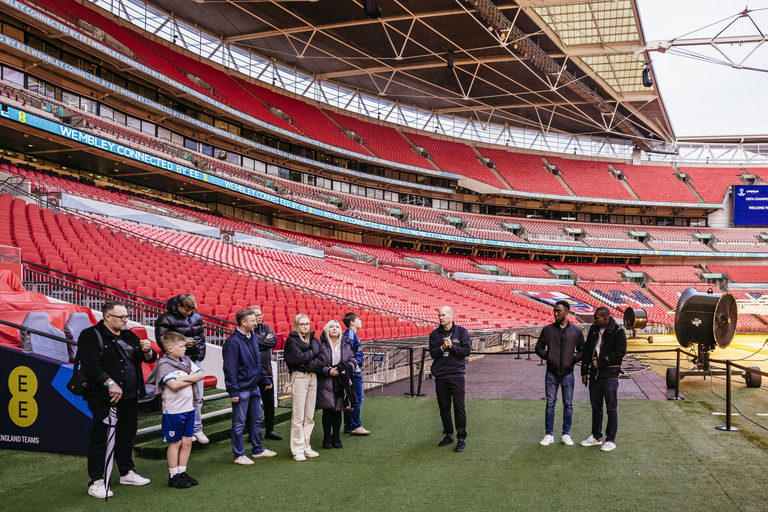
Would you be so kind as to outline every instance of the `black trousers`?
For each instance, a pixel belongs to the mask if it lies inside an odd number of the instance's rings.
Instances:
[[[114,461],[122,477],[135,467],[132,457],[133,441],[137,431],[138,398],[122,399],[116,404],[117,412],[117,419],[115,439]],[[104,478],[108,426],[103,420],[109,416],[110,402],[91,400],[86,403],[92,414],[93,424],[87,454],[88,473],[91,480],[90,484],[97,480]]]
[[[322,409],[322,422],[324,435],[324,439],[339,438],[340,436],[340,431],[342,416],[342,412],[331,409]]]
[[[263,423],[263,432],[268,433],[274,431],[275,421],[274,392],[274,385],[269,389],[265,389],[265,385],[260,384],[259,387],[263,409],[264,416]]]
[[[467,437],[466,426],[465,397],[465,380],[462,376],[455,378],[435,378],[435,386],[439,408],[443,426],[443,434],[448,435],[453,435],[453,424],[451,414],[451,401],[453,401],[454,414],[455,418],[457,437],[463,439]]]

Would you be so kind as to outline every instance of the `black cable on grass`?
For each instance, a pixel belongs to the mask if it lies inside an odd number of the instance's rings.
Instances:
[[[763,425],[748,417],[731,401],[731,407],[737,411],[739,415],[755,425],[767,431],[768,431],[768,426]],[[713,382],[716,377],[720,380],[726,380],[725,378],[713,375],[710,368],[710,379],[711,389],[711,393],[722,400],[727,402],[727,399],[718,394],[714,391],[714,387]],[[762,385],[759,389],[763,389]]]

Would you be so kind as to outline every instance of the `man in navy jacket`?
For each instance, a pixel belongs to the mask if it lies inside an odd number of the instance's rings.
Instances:
[[[471,349],[470,337],[467,329],[453,323],[453,309],[447,306],[442,306],[438,313],[440,326],[431,332],[429,340],[429,350],[433,360],[431,372],[435,379],[436,393],[445,436],[438,446],[446,446],[453,443],[453,425],[451,415],[451,401],[453,401],[456,429],[458,440],[454,451],[461,452],[466,448],[465,439],[467,435],[466,428],[466,417],[464,400],[465,396],[465,378],[466,358],[470,355]]]
[[[243,442],[243,433],[246,423],[246,415],[249,419],[249,432],[252,445],[252,458],[257,459],[277,456],[276,452],[266,449],[262,445],[262,424],[263,416],[260,401],[259,384],[271,389],[272,383],[268,375],[264,372],[260,361],[258,341],[253,334],[256,323],[256,317],[251,309],[241,309],[236,314],[237,327],[224,344],[222,350],[226,390],[229,394],[233,410],[231,439],[235,463],[241,465],[252,465],[253,461],[246,457]]]

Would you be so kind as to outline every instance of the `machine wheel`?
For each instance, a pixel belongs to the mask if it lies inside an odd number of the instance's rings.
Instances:
[[[666,369],[666,381],[667,389],[674,389],[676,385],[677,369],[671,367]]]
[[[747,387],[752,388],[760,388],[762,381],[762,374],[757,374],[746,372],[744,377],[746,382]],[[748,368],[760,371],[760,367],[752,366]]]

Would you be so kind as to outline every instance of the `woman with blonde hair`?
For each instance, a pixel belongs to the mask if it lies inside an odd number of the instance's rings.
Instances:
[[[307,457],[314,458],[320,455],[311,448],[310,439],[314,424],[314,416],[317,388],[317,374],[323,371],[324,361],[321,354],[319,342],[314,336],[314,331],[310,331],[310,321],[306,314],[297,314],[293,321],[293,329],[286,341],[284,349],[284,359],[288,368],[292,385],[292,417],[290,439],[290,447],[295,461],[305,461]]]
[[[316,405],[317,409],[322,409],[322,420],[324,436],[322,445],[324,449],[343,448],[340,438],[340,430],[343,411],[348,409],[356,400],[349,395],[352,393],[351,378],[355,362],[355,357],[351,345],[343,334],[340,323],[336,320],[331,320],[325,325],[320,340],[320,354],[324,362],[322,370],[318,374],[317,401]]]

